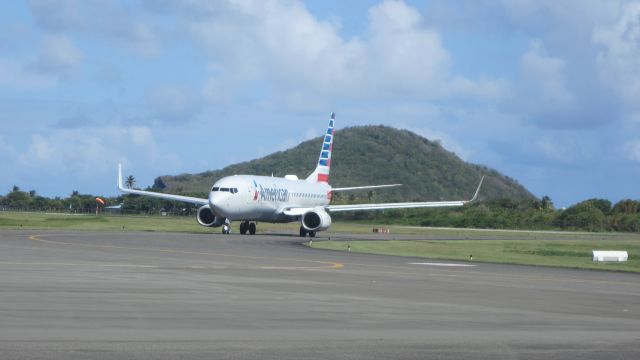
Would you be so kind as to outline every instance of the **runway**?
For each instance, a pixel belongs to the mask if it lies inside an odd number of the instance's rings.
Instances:
[[[473,263],[467,263],[325,251],[307,248],[296,236],[264,234],[256,236],[183,234],[166,233],[22,231],[0,230],[0,358],[5,359],[318,359],[640,359],[640,277],[636,274]]]

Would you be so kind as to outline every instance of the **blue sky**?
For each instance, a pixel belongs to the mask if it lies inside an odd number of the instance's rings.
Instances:
[[[0,2],[0,165],[0,193],[7,193],[13,185],[49,196],[66,196],[75,191],[114,196],[117,162],[137,178],[139,187],[149,186],[157,175],[207,171],[283,150],[323,132],[329,112],[337,112],[337,128],[356,125],[382,124],[411,130],[441,144],[469,162],[487,165],[519,181],[537,196],[549,195],[559,207],[594,197],[616,200],[640,197],[640,1],[482,1],[244,1],[59,0],[53,1]]]

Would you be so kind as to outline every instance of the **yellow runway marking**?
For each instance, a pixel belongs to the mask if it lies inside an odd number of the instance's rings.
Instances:
[[[342,263],[300,259],[280,258],[272,258],[229,254],[209,252],[201,252],[182,250],[165,249],[132,247],[112,245],[80,244],[62,241],[56,241],[43,239],[40,237],[51,236],[47,234],[43,234],[39,235],[30,235],[27,239],[35,241],[59,245],[63,245],[81,247],[111,249],[125,250],[148,251],[166,253],[213,256],[258,260],[268,259],[272,260],[300,262],[322,264],[322,266],[312,267],[259,267],[262,269],[272,269],[309,270],[332,269],[339,269],[345,267]]]
[[[339,269],[344,267],[344,264],[340,263],[326,263],[328,264],[332,264],[331,266],[323,267],[292,267],[270,266],[261,266],[260,269],[269,270],[308,270],[329,269]]]

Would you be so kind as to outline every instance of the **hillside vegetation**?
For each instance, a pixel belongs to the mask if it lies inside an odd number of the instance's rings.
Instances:
[[[516,181],[490,168],[465,162],[453,153],[446,150],[437,142],[431,141],[409,131],[382,126],[349,127],[336,131],[332,156],[330,184],[335,187],[396,183],[403,183],[402,187],[377,190],[373,192],[363,191],[340,194],[336,200],[341,202],[340,195],[350,196],[351,200],[384,201],[447,200],[466,199],[472,195],[482,175],[487,175],[481,194],[481,199],[509,198],[518,200],[533,199],[533,195]],[[246,174],[282,176],[292,173],[303,179],[314,169],[323,139],[318,137],[287,150],[274,153],[265,157],[194,175],[162,176],[155,180],[153,188],[170,193],[205,193],[215,181],[222,177],[237,174]]]

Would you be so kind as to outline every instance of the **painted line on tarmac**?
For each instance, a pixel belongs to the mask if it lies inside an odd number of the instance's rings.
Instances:
[[[478,270],[472,271],[467,271],[467,268],[461,267],[453,267],[449,268],[443,267],[426,267],[422,269],[431,269],[428,275],[432,275],[435,271],[438,275],[449,274],[459,277],[473,278],[491,276],[500,279],[518,280],[519,279],[550,282],[562,282],[567,281],[575,283],[600,284],[613,284],[637,287],[640,285],[636,280],[627,281],[603,279],[592,279],[567,276],[534,276],[504,273],[504,272],[487,271],[484,267],[480,266],[479,269],[483,267],[485,271]],[[353,262],[344,262],[345,266],[350,267],[361,267],[373,269],[399,269],[398,265],[369,264]],[[550,267],[540,266],[541,269],[545,268],[552,270],[575,270],[584,271],[586,275],[591,269],[580,269],[557,267]],[[536,266],[534,265],[528,265],[487,263],[487,265],[518,266]],[[617,273],[612,271],[607,274],[614,275]],[[396,273],[396,271],[388,271],[387,273]],[[621,273],[618,274],[625,274],[629,275],[634,273]],[[408,275],[417,273],[403,273]],[[403,263],[403,265],[408,265],[408,263]],[[392,255],[382,255],[385,256],[394,256]],[[417,269],[416,266],[411,268]],[[604,273],[608,272],[600,270]]]
[[[469,264],[449,263],[443,263],[423,262],[413,262],[407,264],[414,265],[434,266],[439,267],[474,267],[478,265],[475,265]]]
[[[340,263],[328,263],[333,265],[322,267],[302,267],[270,266],[261,266],[260,269],[267,270],[314,270],[335,269],[339,269],[344,267],[344,264]]]
[[[312,267],[278,267],[279,269],[298,270],[313,270],[336,269],[340,269],[344,267],[344,263],[313,260],[282,258],[273,258],[230,254],[207,252],[201,252],[182,250],[132,247],[112,245],[80,244],[62,241],[47,240],[41,238],[47,236],[55,236],[55,234],[40,234],[27,236],[29,240],[59,245],[94,248],[126,250],[147,251],[180,254],[213,256],[237,258],[257,260],[262,260],[266,259],[273,260],[312,263],[323,265]],[[262,269],[276,268],[277,267],[259,267]]]

